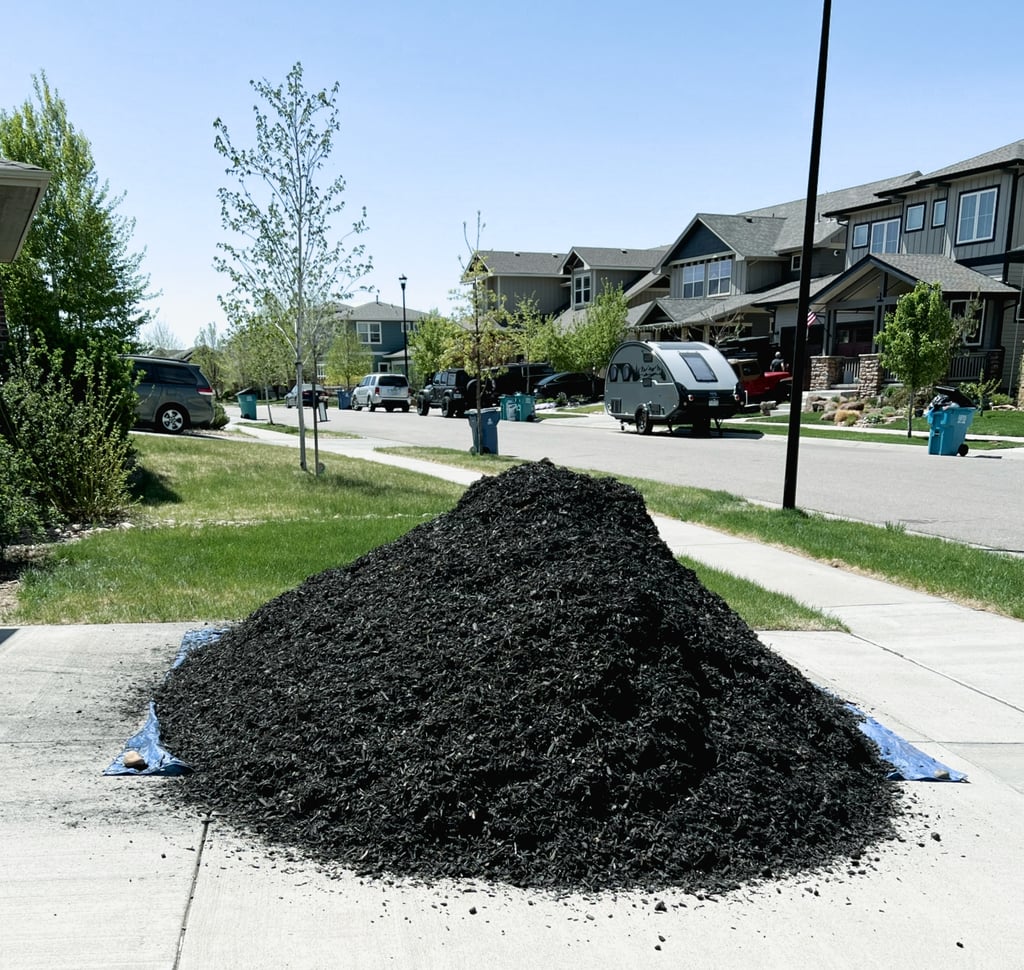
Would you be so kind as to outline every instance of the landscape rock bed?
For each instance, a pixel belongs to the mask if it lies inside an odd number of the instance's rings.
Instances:
[[[217,813],[273,843],[367,874],[424,878],[480,878],[526,887],[582,891],[675,886],[688,891],[718,891],[740,884],[804,871],[852,856],[891,834],[900,795],[849,711],[766,648],[730,608],[673,558],[634,490],[614,480],[581,476],[542,460],[471,485],[455,508],[345,567],[322,572],[268,603],[172,671],[155,696],[167,748],[198,770],[168,786],[173,795]]]

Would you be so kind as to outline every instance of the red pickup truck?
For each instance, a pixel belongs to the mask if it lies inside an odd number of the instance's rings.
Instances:
[[[763,371],[757,358],[730,359],[730,363],[739,378],[746,396],[746,404],[754,404],[764,401],[789,401],[792,389],[792,376],[787,370],[773,370]]]

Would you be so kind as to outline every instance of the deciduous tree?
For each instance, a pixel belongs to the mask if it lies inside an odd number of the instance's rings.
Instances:
[[[959,331],[944,300],[940,284],[918,282],[914,290],[899,297],[895,312],[885,315],[885,328],[875,337],[880,349],[880,363],[903,382],[909,393],[907,413],[907,437],[912,437],[912,423],[917,392],[924,389],[943,377],[949,367],[950,355]]]
[[[99,180],[88,139],[70,123],[64,101],[42,73],[33,79],[35,96],[12,113],[0,112],[0,156],[48,169],[52,176],[17,261],[0,269],[13,348],[24,350],[29,342],[43,345],[52,352],[67,350],[61,357],[69,367],[76,353],[98,339],[122,343],[133,338],[151,317],[142,304],[151,299],[148,277],[140,271],[142,254],[129,251],[135,223],[117,212],[123,197],[112,197],[107,183]]]
[[[231,319],[244,319],[252,313],[269,311],[269,318],[279,326],[292,348],[296,384],[302,387],[304,359],[311,345],[327,346],[315,330],[326,318],[310,309],[349,298],[356,282],[369,271],[371,263],[362,244],[346,248],[350,239],[366,230],[365,211],[340,238],[334,234],[334,221],[343,212],[346,183],[341,174],[328,181],[324,175],[340,128],[337,101],[339,85],[312,93],[305,91],[301,62],[291,68],[283,85],[271,85],[267,80],[249,82],[263,104],[255,106],[255,147],[236,146],[223,119],[214,121],[216,151],[229,162],[226,172],[238,185],[219,189],[222,225],[231,237],[218,245],[223,254],[215,259],[215,267],[229,276],[233,289],[221,300]],[[299,409],[300,465],[306,467],[303,409]]]

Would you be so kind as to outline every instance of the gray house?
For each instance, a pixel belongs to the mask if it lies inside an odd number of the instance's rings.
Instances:
[[[373,353],[373,372],[405,372],[405,355],[407,348],[408,334],[413,330],[416,322],[427,315],[421,311],[405,308],[403,325],[403,307],[383,302],[378,300],[354,307],[346,307],[340,315],[341,320],[354,329],[359,341]]]
[[[503,295],[511,310],[521,297],[534,296],[544,313],[561,313],[560,322],[568,327],[595,297],[602,280],[624,287],[629,308],[626,326],[641,339],[712,339],[726,332],[768,337],[790,348],[795,334],[799,280],[810,274],[811,307],[818,317],[809,331],[808,352],[816,361],[810,378],[813,387],[855,386],[868,393],[888,378],[879,370],[873,342],[899,297],[920,281],[941,284],[954,316],[963,316],[977,307],[977,321],[951,365],[949,380],[976,380],[981,373],[997,378],[1006,389],[1017,385],[1024,346],[1020,294],[1024,279],[1024,205],[1020,184],[1024,166],[1024,140],[926,174],[917,171],[819,195],[815,201],[814,233],[808,267],[802,265],[806,201],[801,199],[734,214],[697,213],[670,246],[643,251],[574,247],[565,256],[522,253],[478,253],[490,290]],[[862,376],[861,358],[871,363]]]

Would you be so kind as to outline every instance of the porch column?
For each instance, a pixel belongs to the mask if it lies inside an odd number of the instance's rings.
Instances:
[[[882,368],[880,362],[880,354],[861,354],[859,360],[859,372],[858,395],[862,397],[871,397],[876,396],[880,393],[882,385]]]
[[[809,389],[813,391],[828,391],[838,382],[842,367],[843,358],[831,356],[819,356],[810,358],[810,382]]]

